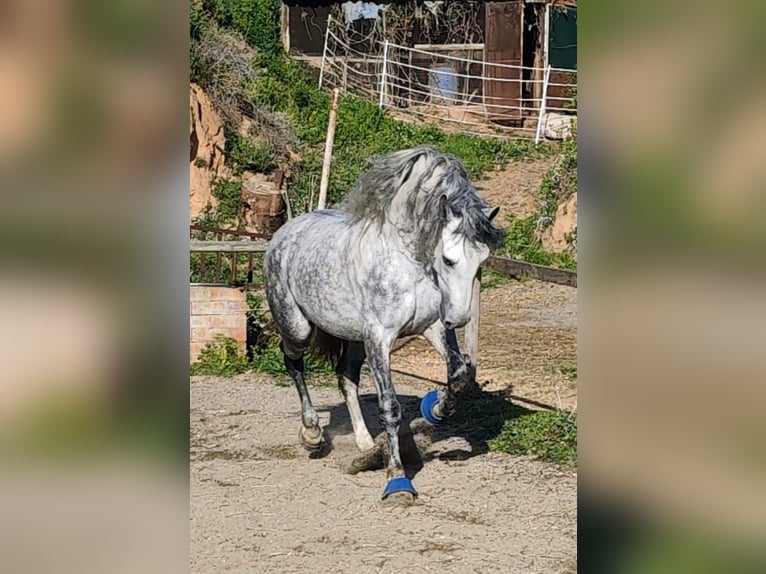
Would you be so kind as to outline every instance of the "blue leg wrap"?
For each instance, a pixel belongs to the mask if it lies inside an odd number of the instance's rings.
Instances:
[[[437,425],[442,422],[443,419],[434,415],[433,408],[438,401],[438,393],[435,389],[427,393],[422,399],[420,403],[420,410],[423,417],[427,422],[433,425]]]
[[[418,494],[409,478],[403,477],[399,478],[394,478],[389,480],[382,495],[382,499],[386,499],[390,494],[401,492],[408,492],[412,494],[417,498]]]

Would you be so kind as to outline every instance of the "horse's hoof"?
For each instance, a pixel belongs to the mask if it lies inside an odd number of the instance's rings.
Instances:
[[[422,399],[420,403],[420,412],[425,420],[432,425],[437,425],[442,422],[443,418],[435,415],[433,411],[434,407],[438,402],[438,393],[435,389],[427,393]]]
[[[313,452],[322,450],[324,442],[323,434],[321,428],[311,428],[301,427],[299,434],[299,440],[304,449],[308,451]]]
[[[393,494],[400,493],[409,493],[413,498],[418,496],[418,494],[409,478],[403,477],[396,478],[393,478],[389,480],[383,492],[382,499],[384,500]]]

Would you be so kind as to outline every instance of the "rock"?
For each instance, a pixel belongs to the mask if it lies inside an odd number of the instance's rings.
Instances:
[[[550,112],[545,114],[543,122],[544,128],[543,134],[545,138],[555,140],[563,140],[571,134],[571,125],[576,116]]]
[[[560,204],[557,210],[553,224],[544,231],[541,239],[544,250],[558,252],[570,250],[576,251],[576,247],[568,240],[576,230],[577,224],[577,194],[573,193],[570,197]]]
[[[212,193],[213,184],[216,179],[228,176],[224,163],[224,156],[225,140],[222,122],[208,98],[199,86],[191,83],[190,88],[190,221],[202,214],[209,202],[213,207],[218,203]]]

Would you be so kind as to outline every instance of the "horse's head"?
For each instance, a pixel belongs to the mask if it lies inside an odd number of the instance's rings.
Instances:
[[[441,233],[441,237],[436,249],[433,267],[442,297],[440,309],[440,318],[448,329],[465,325],[469,321],[473,280],[481,264],[489,255],[490,247],[480,240],[470,238],[466,233],[467,224],[465,220],[468,215],[456,213],[449,205],[446,196],[441,196],[440,206],[444,223]],[[481,217],[488,227],[499,209],[480,208],[481,215],[473,214],[473,218]]]

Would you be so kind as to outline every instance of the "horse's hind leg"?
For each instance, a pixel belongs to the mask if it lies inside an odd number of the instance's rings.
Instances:
[[[346,342],[339,362],[336,371],[338,375],[339,386],[344,396],[354,432],[356,444],[361,451],[373,448],[374,442],[365,423],[359,403],[358,390],[361,368],[365,358],[365,351],[362,343],[354,342]]]
[[[281,347],[283,352],[285,366],[294,381],[300,397],[301,403],[302,425],[299,435],[301,443],[307,450],[314,451],[322,449],[324,439],[317,414],[313,405],[305,382],[303,354],[308,347],[292,346],[283,338]]]
[[[272,297],[270,305],[282,339],[280,347],[283,353],[285,367],[295,383],[301,402],[302,426],[299,436],[302,446],[311,451],[321,450],[323,444],[323,435],[318,416],[311,400],[305,381],[303,355],[309,347],[313,328],[294,303],[290,304],[293,299]]]

